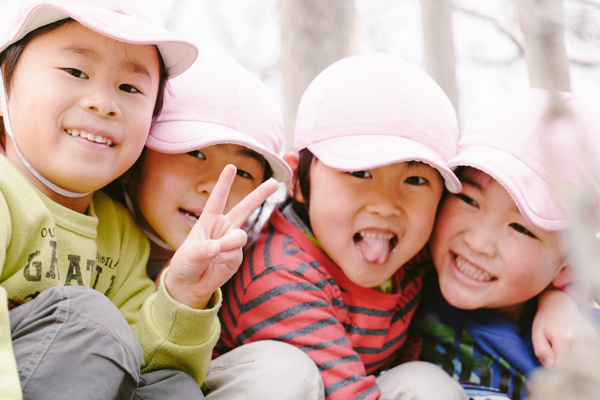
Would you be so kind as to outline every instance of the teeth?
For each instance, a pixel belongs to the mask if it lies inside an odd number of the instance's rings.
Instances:
[[[76,129],[66,129],[66,133],[72,136],[76,137],[78,136],[86,139],[93,142],[97,143],[104,144],[104,143],[110,146],[112,145],[112,141],[109,139],[105,137],[101,136],[97,136],[91,133],[82,130]]]
[[[182,209],[180,210],[184,215],[184,216],[194,223],[196,223],[197,222],[199,218],[199,214],[192,213]]]
[[[372,237],[377,239],[381,239],[388,240],[392,239],[394,236],[393,234],[378,234],[364,231],[360,231],[360,235],[363,237]]]
[[[470,277],[479,281],[489,281],[494,280],[495,276],[474,266],[468,262],[462,257],[457,255],[455,259],[456,264],[459,270]]]

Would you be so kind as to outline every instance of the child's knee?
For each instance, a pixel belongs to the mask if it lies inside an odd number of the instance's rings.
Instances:
[[[216,399],[225,398],[227,394],[240,390],[246,393],[253,393],[257,398],[268,399],[284,398],[289,399],[324,399],[324,393],[323,383],[319,370],[313,360],[301,350],[292,345],[282,342],[269,340],[247,343],[212,361],[210,371],[205,383],[204,389],[208,399]],[[290,397],[292,393],[297,397]]]
[[[382,398],[410,400],[467,400],[467,396],[460,384],[451,377],[441,368],[431,363],[417,361],[403,364],[383,372],[377,378],[377,383],[382,393]]]

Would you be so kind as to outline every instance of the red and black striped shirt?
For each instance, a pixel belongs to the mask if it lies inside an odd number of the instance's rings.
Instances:
[[[398,350],[405,341],[408,326],[420,299],[424,275],[428,261],[422,254],[400,268],[394,276],[395,293],[387,294],[375,289],[361,287],[351,282],[339,268],[305,236],[303,232],[289,221],[278,211],[274,211],[269,221],[254,244],[247,249],[242,267],[224,288],[224,299],[220,314],[222,325],[221,337],[215,349],[215,355],[223,354],[231,349],[250,342],[269,339],[287,342],[301,349],[313,359],[321,371],[327,400],[342,399],[378,399],[380,394],[373,374],[389,366],[394,360]]]

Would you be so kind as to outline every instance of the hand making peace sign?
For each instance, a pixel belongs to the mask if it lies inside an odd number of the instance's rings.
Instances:
[[[214,291],[225,283],[238,269],[242,261],[242,249],[247,241],[247,234],[240,228],[255,210],[272,194],[278,189],[276,180],[270,179],[262,184],[245,198],[224,216],[223,212],[231,186],[236,176],[236,167],[228,164],[221,174],[198,220],[184,242],[175,253],[171,260],[165,281],[166,289],[173,299],[194,309],[205,309]]]

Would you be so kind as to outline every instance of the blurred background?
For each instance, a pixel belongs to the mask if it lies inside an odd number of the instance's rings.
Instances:
[[[600,0],[267,0],[154,0],[162,10],[167,27],[193,40],[201,48],[201,56],[216,53],[231,56],[262,79],[281,101],[286,127],[286,149],[290,149],[295,112],[300,96],[310,81],[326,66],[348,55],[377,51],[395,54],[428,71],[454,101],[462,126],[505,92],[530,85],[548,87],[548,83],[532,81],[529,73],[539,74],[530,58],[536,55],[536,38],[545,33],[539,30],[554,29],[552,46],[557,56],[552,64],[561,67],[556,76],[545,78],[559,81],[558,88],[580,94],[600,95]]]

